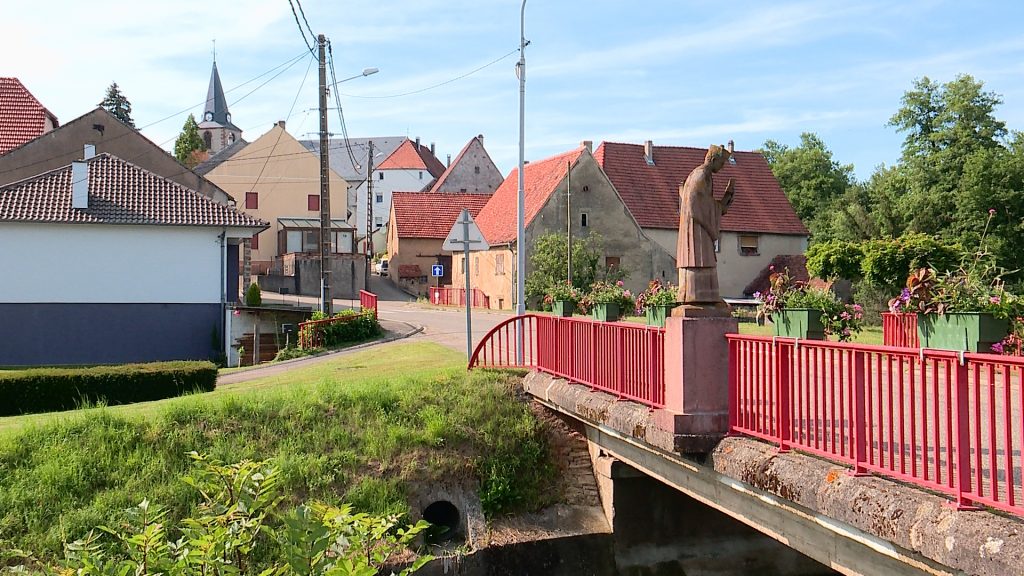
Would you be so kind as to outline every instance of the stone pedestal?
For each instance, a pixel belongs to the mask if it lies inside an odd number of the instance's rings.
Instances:
[[[665,384],[666,388],[665,409],[657,411],[658,426],[683,437],[683,452],[703,452],[728,432],[729,420],[728,368],[729,362],[726,334],[738,332],[738,321],[730,316],[712,314],[700,317],[673,316],[667,319],[665,339]],[[710,306],[708,312],[718,307]]]

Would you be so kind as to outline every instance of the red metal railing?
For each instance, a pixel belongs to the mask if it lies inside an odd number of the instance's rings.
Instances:
[[[377,318],[377,311],[378,297],[374,293],[364,290],[360,290],[360,307],[361,311],[372,310],[373,312],[374,318]]]
[[[663,407],[665,400],[664,367],[664,329],[622,322],[601,322],[592,320],[541,315],[526,315],[509,319],[492,329],[479,343],[469,363],[469,367],[509,367],[535,369],[612,394],[618,398],[630,400],[653,407]],[[516,341],[522,341],[524,357],[521,363],[516,357]]]
[[[887,346],[906,347],[919,347],[919,342],[917,327],[917,314],[912,312],[908,313],[902,313],[882,312],[883,336],[883,344]]]
[[[1024,489],[1021,471],[1024,442],[1024,359],[1018,357],[750,336],[728,335],[730,354],[729,381],[731,430],[777,443],[783,451],[792,447],[851,465],[856,473],[874,472],[951,495],[961,508],[977,503],[1024,515]]]
[[[432,304],[446,306],[465,306],[466,302],[466,292],[465,288],[444,287],[429,287],[429,299]],[[489,296],[479,289],[471,288],[471,306],[479,308],[490,308]]]

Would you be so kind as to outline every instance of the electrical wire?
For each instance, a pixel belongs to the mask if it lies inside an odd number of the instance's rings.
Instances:
[[[358,173],[359,169],[359,164],[356,160],[352,150],[340,98],[339,91],[336,89],[333,91],[339,116],[342,133],[345,143],[346,151],[353,169]],[[327,44],[328,52],[328,58],[331,76],[332,86],[336,86],[337,82],[334,64],[332,47],[329,40]],[[328,141],[328,154],[330,147]],[[371,176],[367,174],[368,179]]]
[[[303,40],[311,54],[315,54],[313,48],[309,39],[307,39],[306,34],[302,27],[302,25],[299,21],[299,18],[292,0],[288,0],[297,26],[299,30]],[[310,32],[311,36],[315,39],[317,37]],[[305,21],[305,16],[303,13],[303,18]],[[300,5],[300,11],[301,9],[301,3]],[[307,23],[307,29],[308,27],[308,21]]]
[[[317,35],[313,32],[306,17],[305,13],[300,0],[295,0],[296,5],[298,5],[299,11],[302,17],[302,19],[306,26],[306,28],[309,32],[311,38],[317,39]]]
[[[365,95],[341,94],[347,97],[367,99],[383,99],[403,97],[418,94],[452,83],[470,76],[491,66],[501,61],[518,52],[520,48],[516,48],[502,56],[464,74],[427,87],[403,93],[386,95]]]

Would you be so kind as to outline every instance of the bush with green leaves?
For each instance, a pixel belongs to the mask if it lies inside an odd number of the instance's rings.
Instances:
[[[329,348],[373,338],[381,334],[382,329],[378,321],[374,309],[363,312],[347,309],[338,312],[332,318],[333,322],[307,325],[302,328],[305,332],[303,340],[307,342],[319,342],[321,347]],[[318,311],[312,314],[311,321],[317,321],[327,320],[327,316],[322,312]]]
[[[251,307],[258,307],[262,305],[261,289],[256,282],[252,282],[247,289],[245,293],[245,305]]]
[[[304,504],[286,512],[282,510],[281,470],[265,462],[244,461],[228,465],[192,452],[197,468],[183,479],[202,499],[191,515],[175,525],[167,525],[167,510],[146,500],[130,510],[126,521],[114,527],[100,526],[82,538],[66,544],[67,567],[81,576],[124,576],[128,574],[165,574],[169,576],[208,576],[254,574],[262,576],[377,575],[398,554],[408,549],[429,524],[423,521],[410,526],[401,526],[398,517],[354,513],[349,505],[337,507],[319,503]],[[396,574],[405,576],[419,570],[431,557],[424,554]]]
[[[537,237],[529,254],[531,271],[526,280],[525,291],[528,301],[543,303],[544,298],[560,285],[565,283],[568,269],[567,254],[567,235],[553,232]],[[581,293],[587,293],[595,281],[613,282],[627,278],[629,274],[618,268],[608,268],[602,265],[603,249],[604,241],[598,233],[592,233],[583,238],[574,237],[572,244],[572,285]]]
[[[212,363],[203,361],[177,361],[82,368],[42,368],[12,371],[0,371],[0,416],[28,413],[75,409],[85,404],[103,403],[113,405],[164,399],[192,392],[207,392],[215,389],[218,368]]]

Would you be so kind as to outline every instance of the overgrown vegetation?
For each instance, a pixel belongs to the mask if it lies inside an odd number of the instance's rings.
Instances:
[[[525,290],[528,301],[539,302],[543,306],[545,296],[565,284],[568,267],[567,252],[568,242],[566,234],[548,233],[537,238],[532,249],[529,253],[532,271],[526,280]],[[573,238],[573,252],[572,256],[573,272],[572,285],[582,293],[589,293],[594,282],[601,281],[613,283],[628,277],[628,273],[620,268],[608,268],[603,265],[603,239],[598,233],[592,233],[584,238]]]
[[[208,392],[216,387],[217,367],[209,362],[193,362],[181,361],[82,368],[43,368],[0,372],[0,416],[72,409],[83,405],[101,403],[113,405],[164,399],[192,392]]]
[[[273,459],[280,469],[280,483],[290,507],[309,500],[350,503],[357,511],[387,515],[408,513],[407,496],[410,485],[445,480],[478,484],[487,515],[535,509],[551,502],[554,477],[543,428],[513,392],[514,376],[478,370],[466,375],[463,357],[448,349],[428,344],[404,344],[358,354],[241,385],[225,386],[209,394],[125,407],[91,409],[60,418],[37,416],[14,419],[21,426],[0,436],[0,549],[23,549],[53,560],[61,553],[61,543],[84,535],[95,526],[126,521],[125,510],[147,498],[166,507],[168,525],[175,525],[201,504],[195,492],[178,480],[192,465],[187,453],[194,450],[224,462]],[[0,418],[0,430],[11,427]]]
[[[103,526],[65,545],[67,567],[81,576],[122,576],[126,574],[166,574],[172,576],[209,576],[258,573],[267,576],[356,575],[375,576],[396,554],[403,553],[429,524],[423,521],[401,528],[397,515],[379,516],[353,512],[349,505],[339,507],[318,503],[303,504],[289,511],[279,504],[284,499],[280,484],[280,469],[268,463],[248,461],[227,465],[191,452],[197,466],[181,480],[196,491],[201,500],[190,516],[168,526],[166,509],[146,499],[127,511],[129,520],[113,527]],[[422,555],[397,575],[406,576],[420,569],[431,557]]]

